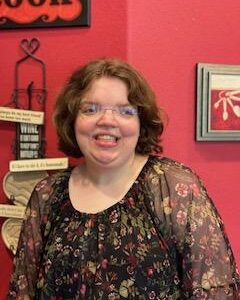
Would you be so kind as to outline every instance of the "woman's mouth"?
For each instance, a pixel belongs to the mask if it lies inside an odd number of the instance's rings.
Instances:
[[[115,136],[111,135],[109,135],[103,134],[105,135],[98,134],[100,135],[96,135],[94,138],[99,141],[104,141],[117,142],[119,138]]]
[[[104,134],[98,134],[94,136],[94,138],[96,141],[97,145],[102,146],[111,147],[116,146],[119,139],[120,138],[114,135]]]

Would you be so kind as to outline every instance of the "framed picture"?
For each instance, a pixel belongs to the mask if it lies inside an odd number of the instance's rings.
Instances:
[[[90,26],[90,0],[2,0],[0,3],[0,29],[34,28],[37,27],[45,27],[86,26]]]
[[[197,106],[196,129],[196,141],[240,141],[240,65],[224,65],[200,63],[197,66]]]

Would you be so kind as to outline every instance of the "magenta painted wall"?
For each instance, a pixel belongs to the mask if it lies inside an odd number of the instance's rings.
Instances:
[[[195,127],[196,83],[196,63],[201,62],[232,64],[240,64],[240,30],[238,19],[240,12],[240,1],[216,0],[209,1],[195,0],[191,1],[187,0],[178,1],[160,0],[152,0],[147,2],[143,0],[129,1],[128,14],[128,59],[145,74],[156,92],[159,101],[169,115],[169,124],[164,136],[165,155],[176,159],[190,166],[200,175],[223,219],[239,266],[240,266],[240,213],[239,190],[240,166],[240,142],[194,142]]]
[[[13,74],[15,61],[20,58],[21,52],[19,48],[20,39],[36,37],[41,40],[41,47],[38,52],[40,57],[47,63],[47,87],[48,91],[46,120],[47,156],[52,157],[61,155],[56,148],[56,138],[51,120],[54,98],[66,77],[75,67],[93,58],[106,56],[117,57],[127,59],[143,72],[155,90],[160,102],[169,114],[170,121],[164,137],[165,155],[181,161],[192,167],[201,176],[225,222],[227,231],[237,259],[240,266],[240,243],[238,238],[240,229],[240,205],[238,199],[238,178],[240,171],[240,143],[198,143],[194,141],[196,86],[195,66],[197,62],[204,62],[234,64],[240,64],[239,50],[240,46],[240,30],[238,22],[240,11],[240,5],[238,0],[229,1],[221,0],[221,4],[216,0],[209,1],[195,0],[191,1],[161,0],[136,1],[130,0],[106,0],[102,1],[92,0],[92,24],[90,28],[61,28],[55,29],[0,31],[0,39],[1,43],[0,56],[1,67],[0,76],[0,105],[7,103],[10,99],[13,87]],[[14,125],[0,120],[0,183],[8,169],[8,162],[13,158],[10,149],[14,136]],[[5,299],[11,266],[12,257],[3,244],[0,237],[0,262],[1,266],[0,279],[0,299]],[[7,199],[4,195],[0,184],[0,202],[5,203]]]

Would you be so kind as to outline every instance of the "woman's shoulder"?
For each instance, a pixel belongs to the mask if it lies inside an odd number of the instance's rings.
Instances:
[[[184,164],[170,158],[166,157],[151,157],[152,165],[151,171],[148,176],[151,185],[155,183],[160,183],[159,187],[161,188],[163,194],[166,199],[171,196],[181,204],[184,200],[185,205],[190,197],[196,200],[200,203],[199,200],[204,201],[209,198],[208,194],[205,187],[200,178],[192,169]]]
[[[152,162],[152,170],[158,175],[164,174],[164,176],[168,179],[175,180],[173,181],[189,182],[193,182],[199,181],[199,178],[197,174],[192,169],[192,168],[186,165],[185,164],[175,160],[168,157],[156,156],[151,156],[150,159]]]
[[[34,190],[42,199],[46,198],[46,195],[50,195],[57,187],[62,188],[68,184],[68,182],[71,172],[72,168],[67,168],[67,169],[54,173],[46,177],[37,183]]]
[[[49,211],[52,206],[57,207],[61,200],[61,195],[63,194],[63,190],[68,187],[68,180],[70,176],[71,172],[71,168],[70,168],[54,173],[44,178],[36,184],[28,203],[28,209],[34,209],[40,212],[41,215],[48,215]]]

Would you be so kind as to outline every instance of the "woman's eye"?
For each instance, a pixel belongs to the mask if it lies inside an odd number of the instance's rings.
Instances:
[[[93,114],[98,112],[98,106],[95,104],[89,104],[91,105],[86,105],[81,108],[81,112],[87,114]]]
[[[120,112],[122,115],[131,116],[136,115],[137,113],[137,108],[130,106],[123,106],[125,107],[120,107]]]

